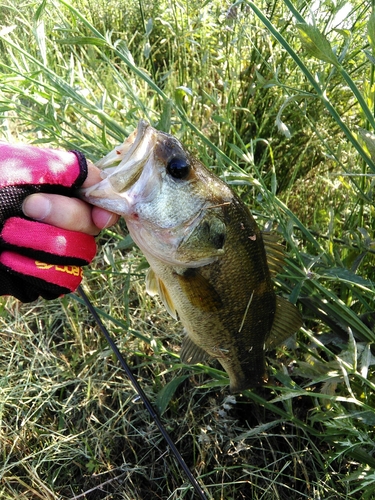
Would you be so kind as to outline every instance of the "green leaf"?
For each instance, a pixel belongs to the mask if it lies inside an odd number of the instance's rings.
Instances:
[[[130,235],[126,235],[122,240],[117,243],[116,248],[121,250],[128,249],[134,246],[135,245],[133,240]]]
[[[193,93],[192,90],[188,87],[184,86],[180,86],[175,89],[175,101],[177,105],[181,110],[184,109],[183,106],[184,97],[188,95],[193,97]]]
[[[375,135],[367,130],[357,126],[357,130],[359,135],[364,142],[370,154],[372,160],[375,162]]]
[[[82,36],[78,37],[71,37],[60,40],[56,40],[56,42],[60,44],[79,45],[85,45],[106,46],[107,44],[108,43],[104,40],[96,37],[87,37]]]
[[[162,113],[159,121],[157,125],[157,129],[163,132],[170,133],[171,123],[171,115],[173,104],[172,100],[168,99],[168,100],[164,101],[163,106]]]
[[[350,284],[357,285],[365,287],[371,287],[374,285],[371,281],[364,278],[354,273],[348,269],[340,267],[336,267],[324,270],[319,270],[319,274],[324,277],[329,278],[337,279],[343,282]]]
[[[148,38],[150,35],[153,29],[153,19],[151,18],[149,19],[148,20],[146,26],[146,37]]]
[[[188,87],[184,86],[180,86],[176,88],[176,93],[178,93],[182,95],[188,95],[193,96],[193,90]]]
[[[366,424],[366,425],[375,426],[375,414],[374,412],[369,410],[364,410],[366,411],[350,411],[349,413],[350,417],[360,421]]]
[[[374,53],[375,51],[375,12],[372,12],[372,13],[367,24],[367,33],[370,44],[373,51]]]
[[[237,145],[230,143],[228,143],[228,144],[231,149],[239,158],[243,158],[245,154]]]
[[[175,392],[181,383],[189,377],[189,375],[183,375],[177,377],[173,379],[161,389],[157,396],[156,401],[156,406],[158,411],[161,416],[167,408]]]
[[[46,4],[46,0],[43,0],[40,5],[37,9],[34,16],[34,22],[37,24],[42,14],[45,9]]]
[[[320,60],[327,62],[336,66],[340,65],[331,47],[330,43],[326,37],[320,32],[318,28],[304,23],[298,23],[296,26],[299,32],[299,35],[303,46],[308,53]]]
[[[363,51],[367,58],[370,62],[372,64],[375,66],[375,58],[371,53],[369,50],[365,49]]]
[[[228,125],[228,119],[225,118],[219,115],[215,114],[216,115],[212,115],[212,118],[215,122],[220,123],[227,123]]]

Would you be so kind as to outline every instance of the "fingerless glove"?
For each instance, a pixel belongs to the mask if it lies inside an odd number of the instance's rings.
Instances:
[[[27,218],[22,211],[23,201],[28,195],[39,192],[58,194],[70,197],[74,196],[75,190],[81,186],[87,175],[87,164],[84,156],[80,153],[38,148],[26,145],[12,145],[0,143],[0,295],[12,295],[24,302],[30,302],[40,296],[46,299],[54,299],[77,288],[82,278],[82,266],[91,262],[97,250],[93,236],[78,232],[66,230]]]

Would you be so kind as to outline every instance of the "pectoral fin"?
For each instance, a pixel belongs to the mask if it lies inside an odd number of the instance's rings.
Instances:
[[[153,296],[157,294],[159,295],[160,299],[164,305],[169,314],[175,319],[177,319],[177,315],[175,306],[171,297],[168,291],[163,282],[154,272],[152,268],[149,268],[146,275],[146,290],[149,295]]]
[[[193,268],[189,268],[184,270],[182,274],[176,270],[176,275],[180,285],[192,305],[204,311],[211,312],[216,312],[220,310],[222,306],[222,302],[220,296],[217,292],[212,284],[200,273],[199,269]]]
[[[183,363],[190,364],[195,364],[200,362],[204,362],[208,359],[208,355],[203,349],[198,346],[187,336],[183,340],[180,354],[180,358]]]
[[[159,293],[158,292],[157,278],[152,268],[150,266],[147,271],[145,281],[146,287],[146,291],[149,295],[153,296]]]
[[[276,296],[276,309],[272,328],[270,333],[265,342],[266,350],[271,350],[295,333],[303,324],[302,318],[297,307],[282,297]]]

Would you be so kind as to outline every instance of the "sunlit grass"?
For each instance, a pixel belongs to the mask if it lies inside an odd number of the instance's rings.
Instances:
[[[306,321],[297,337],[268,355],[269,384],[260,390],[233,397],[228,394],[228,378],[216,364],[187,367],[179,362],[180,328],[144,289],[145,260],[128,239],[124,223],[102,233],[98,241],[101,249],[93,265],[85,273],[84,286],[153,404],[161,411],[163,421],[189,466],[211,499],[339,499],[374,498],[374,404],[373,341],[374,263],[372,185],[373,153],[356,126],[372,130],[374,56],[369,5],[353,1],[351,12],[341,19],[339,10],[322,3],[312,14],[307,5],[298,12],[291,2],[241,2],[223,7],[222,2],[134,3],[119,7],[117,3],[48,1],[38,4],[4,2],[1,7],[0,48],[0,134],[3,139],[81,150],[94,161],[123,140],[141,117],[181,138],[200,159],[235,188],[251,208],[261,227],[272,227],[286,243],[288,257],[284,271],[276,278],[277,291],[299,305]],[[0,498],[177,499],[195,497],[160,435],[78,296],[69,296],[57,301],[23,305],[10,298],[0,300]],[[317,27],[314,33],[303,25],[304,19]]]

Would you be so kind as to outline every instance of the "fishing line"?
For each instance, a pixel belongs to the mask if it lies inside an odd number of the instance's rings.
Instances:
[[[77,291],[81,296],[95,320],[128,377],[149,413],[152,418],[155,422],[178,462],[184,471],[191,484],[194,488],[201,500],[208,500],[204,492],[190,470],[158,416],[137,380],[110,335],[83,289],[80,285]]]

